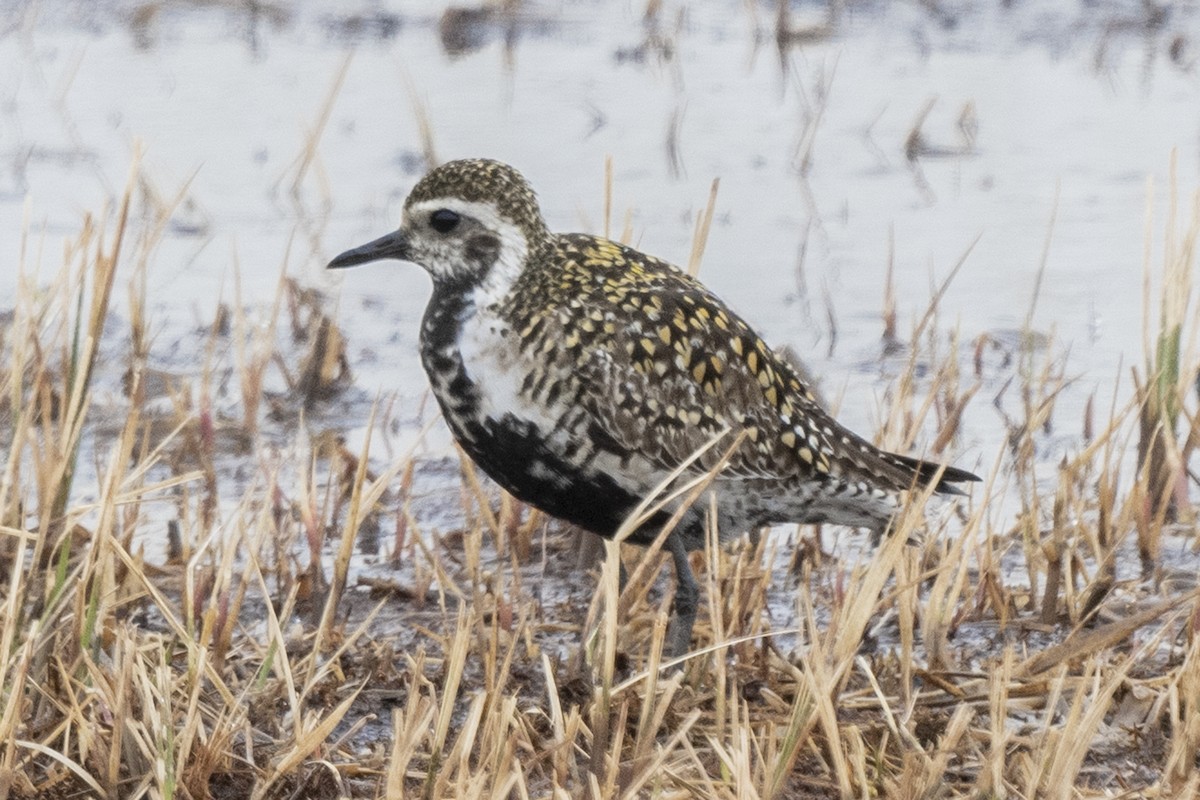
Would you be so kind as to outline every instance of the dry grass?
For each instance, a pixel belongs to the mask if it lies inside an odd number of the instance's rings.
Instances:
[[[500,502],[468,463],[462,465],[462,530],[438,536],[411,512],[421,474],[411,459],[351,452],[333,435],[311,432],[304,458],[273,456],[258,444],[269,427],[309,431],[300,414],[351,383],[345,341],[321,297],[283,280],[267,326],[251,334],[239,308],[213,326],[201,374],[171,381],[166,406],[149,403],[152,344],[138,269],[131,282],[128,337],[107,332],[116,264],[151,249],[154,225],[135,242],[127,217],[137,170],[122,205],[110,218],[86,221],[49,286],[24,285],[2,336],[0,534],[5,576],[0,586],[0,798],[111,797],[987,797],[1196,796],[1200,716],[1200,610],[1194,578],[1168,564],[1163,554],[1195,547],[1165,520],[1155,471],[1127,459],[1151,399],[1174,414],[1172,446],[1186,448],[1196,435],[1187,387],[1197,368],[1195,346],[1174,347],[1174,369],[1152,365],[1133,403],[1110,402],[1107,420],[1087,419],[1078,451],[1058,465],[1038,463],[1036,454],[1068,377],[1058,349],[1026,338],[1009,354],[992,338],[964,344],[938,326],[937,296],[905,344],[886,310],[895,370],[877,438],[883,444],[953,453],[966,412],[981,391],[993,393],[1009,430],[974,497],[960,505],[909,503],[894,535],[875,550],[848,534],[829,555],[809,529],[782,532],[694,556],[706,590],[693,652],[676,671],[661,662],[670,585],[658,579],[661,556],[630,552],[641,564],[619,594],[615,543],[597,580],[572,574],[560,549],[571,535],[507,499]],[[95,383],[116,364],[129,375],[122,415],[116,425],[95,418]],[[1166,292],[1187,287],[1198,215],[1167,246]],[[222,359],[232,360],[242,414],[222,417],[211,401]],[[355,569],[356,551],[368,529],[383,539],[385,573]],[[1162,327],[1170,341],[1193,342],[1190,317],[1166,308]],[[263,392],[264,376],[273,368],[301,395],[292,404]],[[994,509],[1005,490],[1019,499],[1015,524]],[[1150,568],[1145,580],[1128,574],[1140,555]],[[235,463],[251,476],[230,484]],[[157,553],[166,517],[169,547]]]

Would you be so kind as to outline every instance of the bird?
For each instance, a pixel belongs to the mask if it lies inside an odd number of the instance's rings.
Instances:
[[[884,451],[836,422],[793,367],[702,282],[664,260],[598,235],[550,232],[532,186],[517,169],[500,161],[478,158],[447,161],[419,178],[404,202],[399,229],[335,257],[327,267],[339,269],[384,259],[412,262],[427,270],[434,285],[420,326],[419,355],[445,422],[462,449],[494,482],[520,501],[584,529],[644,546],[652,544],[674,514],[680,517],[661,545],[673,557],[676,585],[664,654],[677,658],[689,652],[700,590],[687,553],[705,547],[708,502],[669,501],[632,528],[622,526],[657,489],[711,477],[706,489],[716,494],[716,527],[722,540],[776,523],[830,523],[882,532],[890,525],[904,491],[926,487],[945,495],[964,494],[957,484],[980,480],[967,470]]]

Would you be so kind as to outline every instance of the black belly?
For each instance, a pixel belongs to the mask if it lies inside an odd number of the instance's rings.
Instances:
[[[549,514],[611,539],[642,498],[623,488],[608,474],[566,460],[561,454],[547,446],[542,430],[510,413],[495,418],[481,415],[478,389],[468,376],[454,342],[462,315],[462,299],[451,295],[444,297],[435,292],[422,325],[422,359],[444,417],[456,439],[474,462],[493,480],[514,497]],[[632,543],[650,544],[670,517],[660,511],[626,539]],[[606,444],[600,436],[594,444],[602,450]],[[683,527],[692,527],[691,515]],[[703,537],[697,536],[697,546],[702,546]]]
[[[618,484],[610,475],[594,470],[583,470],[565,461],[545,445],[539,431],[531,424],[507,415],[502,418],[468,422],[463,425],[459,441],[472,460],[493,480],[516,498],[554,516],[606,537],[612,537],[641,500]],[[660,514],[662,520],[654,519],[628,539],[635,543],[648,543],[666,520],[666,514]]]

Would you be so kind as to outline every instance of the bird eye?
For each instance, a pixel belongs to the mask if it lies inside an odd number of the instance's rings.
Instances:
[[[430,218],[430,224],[436,232],[445,234],[453,230],[458,224],[460,220],[460,215],[452,210],[446,209],[440,209],[433,212]]]

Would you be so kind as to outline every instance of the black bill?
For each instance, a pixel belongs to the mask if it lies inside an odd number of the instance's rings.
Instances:
[[[339,269],[383,259],[390,259],[407,260],[409,256],[408,242],[402,231],[398,230],[366,244],[344,252],[334,258],[327,266],[331,269]]]

